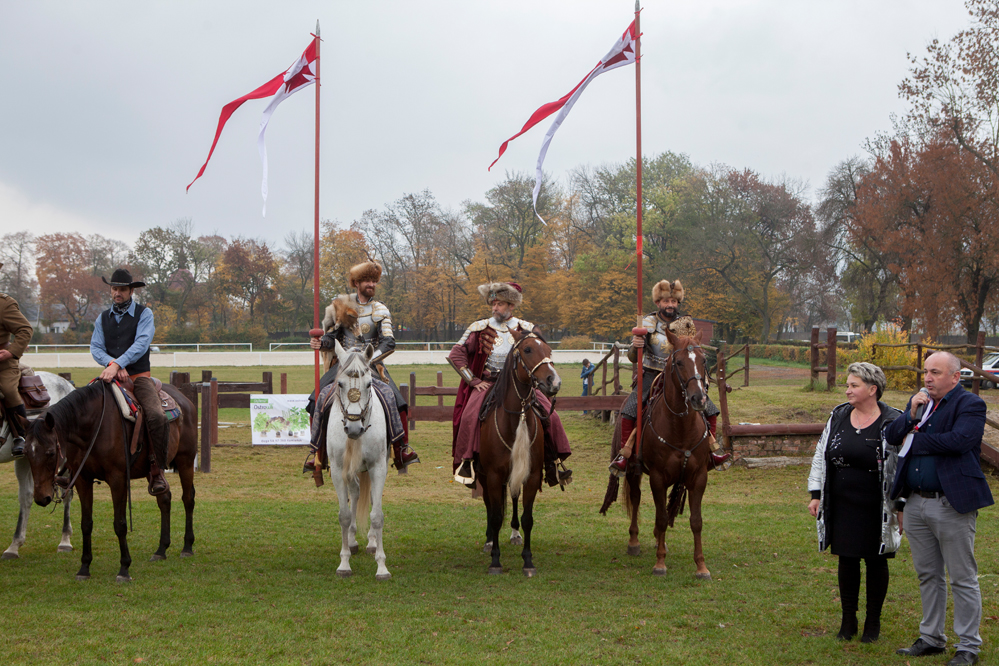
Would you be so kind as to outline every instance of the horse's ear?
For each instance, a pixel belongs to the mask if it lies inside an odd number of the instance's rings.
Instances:
[[[523,331],[519,328],[515,329],[512,328],[508,330],[515,341],[519,341],[523,335]]]
[[[697,330],[697,331],[694,337],[696,345],[697,344],[701,344],[703,336],[703,334],[701,330]]]
[[[672,347],[676,348],[678,345],[679,337],[674,333],[667,327],[665,330],[666,337]]]
[[[54,418],[50,412],[46,412],[44,422],[47,428],[54,429],[55,425]]]
[[[368,343],[365,348],[364,353],[367,360],[370,361],[374,354],[374,348],[372,344]]]
[[[334,339],[335,345],[334,350],[338,360],[342,361],[342,356],[344,355],[345,351],[339,341],[339,340]]]

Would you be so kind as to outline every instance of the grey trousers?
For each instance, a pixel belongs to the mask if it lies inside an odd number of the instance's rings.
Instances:
[[[913,494],[906,503],[904,514],[904,528],[908,538],[914,567],[918,577],[922,606],[922,620],[920,624],[920,637],[932,646],[946,648],[945,619],[947,607],[947,578],[949,574],[954,601],[954,630],[959,640],[955,648],[977,654],[982,643],[979,631],[982,609],[981,595],[977,576],[978,572],[974,552],[977,511],[962,514],[953,509],[946,497],[926,498]]]

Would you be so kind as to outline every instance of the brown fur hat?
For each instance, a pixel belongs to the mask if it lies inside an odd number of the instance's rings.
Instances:
[[[670,297],[675,298],[679,304],[684,300],[685,292],[680,280],[675,280],[671,282],[667,280],[662,280],[653,286],[652,295],[653,302],[657,303],[664,298]]]
[[[369,261],[352,266],[349,272],[349,284],[354,289],[360,281],[371,281],[379,283],[382,272],[382,267],[374,261]]]
[[[519,306],[522,302],[523,298],[522,293],[522,289],[517,283],[497,282],[483,284],[478,287],[478,291],[488,304],[495,300],[497,300]]]
[[[329,331],[332,327],[337,326],[348,328],[352,328],[357,321],[358,317],[358,310],[351,304],[348,295],[340,295],[326,308],[325,315],[322,323],[324,331]]]

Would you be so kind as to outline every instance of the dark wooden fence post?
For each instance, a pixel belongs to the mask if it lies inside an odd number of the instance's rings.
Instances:
[[[620,395],[623,391],[623,390],[620,380],[620,350],[615,342],[612,360],[613,362],[613,371],[614,395]]]
[[[917,368],[916,373],[916,387],[919,388],[922,383],[922,374],[920,370],[922,367],[922,360],[923,348],[921,342],[916,342],[916,356],[914,366]]]
[[[719,344],[717,366],[717,377],[719,401],[719,409],[721,413],[722,429],[721,437],[723,448],[731,449],[731,441],[728,433],[730,424],[727,396],[728,389],[726,379],[726,361],[725,356],[727,343],[723,341]]]
[[[977,367],[981,367],[982,363],[985,339],[985,335],[984,331],[979,331],[977,335],[975,351],[975,364]],[[979,393],[981,382],[980,378],[975,374],[972,384],[972,392],[978,396]]]
[[[437,387],[443,387],[443,372],[438,370],[437,375]],[[438,395],[438,406],[443,406],[443,395]]]
[[[201,442],[200,467],[202,472],[207,473],[211,472],[211,390],[210,371],[203,371],[203,376],[208,373],[209,379],[201,382]]]
[[[810,344],[810,379],[813,388],[818,379],[818,374],[819,352],[818,346],[819,334],[819,328],[815,326],[811,330]]]
[[[744,374],[743,387],[749,387],[750,350],[750,344],[747,342],[745,349]]]
[[[211,444],[214,448],[218,443],[218,431],[219,421],[218,417],[219,403],[218,378],[212,378],[210,382],[211,400],[212,409],[211,412],[211,419],[212,421],[210,430],[211,436]]]
[[[827,355],[827,386],[830,391],[835,391],[837,369],[836,364],[837,340],[837,328],[827,328],[827,345],[826,349]]]
[[[202,382],[210,382],[211,379],[213,375],[211,370],[202,370]]]
[[[266,389],[262,393],[269,394],[273,394],[273,377],[271,371],[266,371],[262,373],[262,383],[266,385]]]
[[[280,373],[280,394],[287,394],[287,383],[288,385],[287,373]]]
[[[410,387],[409,396],[406,403],[411,407],[415,406],[416,398],[416,381],[415,372],[410,372]],[[413,418],[409,418],[409,430],[416,430],[416,420]],[[412,414],[412,409],[410,409],[410,414]]]

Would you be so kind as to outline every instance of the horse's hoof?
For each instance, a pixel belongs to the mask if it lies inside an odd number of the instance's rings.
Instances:
[[[352,570],[339,570],[339,568],[336,572],[337,576],[341,578],[347,578],[352,576]]]
[[[377,549],[375,546],[367,546],[366,549],[366,553],[369,555],[374,555]]]
[[[356,555],[359,551],[359,547],[358,545],[354,545],[349,547],[350,554],[352,555]]]
[[[627,554],[630,556],[639,556],[641,553],[641,547],[637,545],[629,545],[627,548]]]
[[[72,552],[74,548],[70,545],[61,545],[57,547],[57,552],[61,553]]]
[[[161,555],[157,553],[155,553],[150,557],[149,561],[151,562],[158,561],[162,561],[167,559],[165,555]]]
[[[711,576],[710,572],[697,572],[699,573],[695,573],[695,578],[702,580],[711,580]]]
[[[377,574],[376,576],[376,580],[378,581],[382,581],[391,579],[391,575],[390,573],[386,573],[384,574]]]
[[[180,554],[180,557],[184,558],[189,557],[193,557],[194,555],[193,551],[191,550],[182,550]]]
[[[667,572],[667,568],[654,568],[653,571],[653,575],[658,576],[666,576]]]
[[[483,549],[483,553],[491,553],[493,547],[493,543],[491,542],[486,542]]]
[[[510,542],[511,545],[523,545],[523,539],[521,535],[518,535],[514,537],[511,537]]]
[[[4,552],[0,557],[0,559],[6,560],[17,559],[20,557],[17,553],[9,552]]]
[[[537,573],[536,568],[533,567],[529,568],[523,568],[523,572],[526,578],[533,578]]]
[[[488,572],[491,575],[499,575],[503,573],[503,568],[501,567],[491,567],[493,566],[489,567]]]
[[[77,581],[83,581],[91,579],[89,574],[77,574],[75,578],[76,578]]]
[[[130,576],[126,575],[120,575],[120,574],[116,576],[116,582],[119,583],[128,583],[132,582],[132,578]]]

